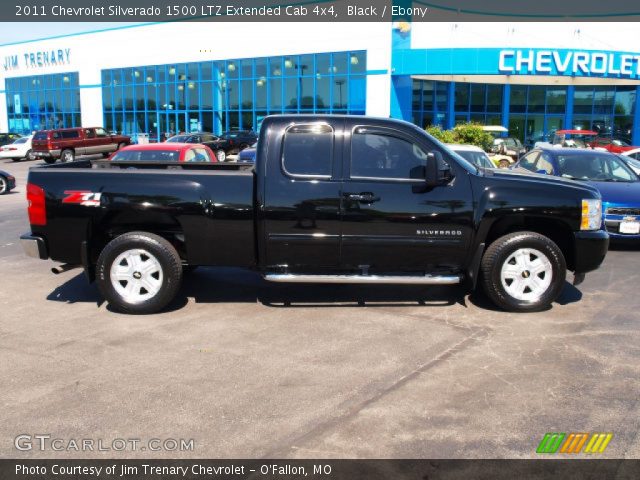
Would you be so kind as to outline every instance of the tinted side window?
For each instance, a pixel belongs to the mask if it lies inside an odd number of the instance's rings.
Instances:
[[[79,132],[76,130],[65,130],[67,131],[62,131],[60,132],[61,138],[68,139],[79,138]]]
[[[351,177],[405,179],[417,179],[424,178],[424,167],[426,163],[427,154],[417,145],[400,138],[380,133],[360,133],[357,129],[352,137],[351,162]]]
[[[549,155],[544,152],[539,158],[536,164],[536,172],[543,171],[547,174],[551,175],[553,172],[553,166],[552,161]]]
[[[309,124],[307,125],[295,125],[287,129],[283,140],[282,163],[285,173],[292,176],[321,177],[327,178],[331,176],[332,168],[332,159],[334,135],[332,127],[325,124]]]
[[[95,133],[93,129],[87,129],[86,128],[85,133],[86,138],[95,138]]]
[[[36,132],[34,135],[33,140],[46,140],[47,138],[47,133],[45,132]]]
[[[539,152],[531,152],[531,153],[524,155],[519,162],[518,166],[531,171],[536,172],[535,168],[536,162],[540,154]]]

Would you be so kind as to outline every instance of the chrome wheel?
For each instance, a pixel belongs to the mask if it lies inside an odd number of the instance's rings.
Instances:
[[[502,285],[508,294],[517,300],[534,302],[539,300],[547,291],[552,283],[553,269],[550,261],[547,256],[538,250],[530,248],[522,248],[513,252],[502,265],[500,277]]]
[[[124,252],[119,255],[112,264],[110,271],[110,277],[111,283],[114,289],[122,298],[126,302],[130,304],[139,304],[154,297],[161,289],[163,282],[163,272],[162,267],[157,258],[147,251],[143,249],[132,249]]]
[[[70,162],[74,160],[74,157],[73,152],[69,151],[71,150],[67,150],[63,152],[62,162]]]
[[[219,163],[220,162],[224,162],[226,158],[226,155],[224,151],[223,150],[220,150],[216,151],[216,157]]]
[[[7,190],[8,186],[8,184],[4,177],[0,177],[0,195],[5,194]]]

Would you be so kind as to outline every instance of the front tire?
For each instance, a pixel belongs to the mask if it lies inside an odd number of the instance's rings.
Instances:
[[[493,242],[484,254],[481,265],[481,270],[484,289],[493,303],[504,310],[516,312],[532,312],[547,309],[563,290],[566,274],[566,261],[559,247],[549,238],[534,232],[523,231],[506,235]]]
[[[8,193],[9,189],[7,180],[4,177],[0,176],[0,195],[4,195],[4,194]]]
[[[226,158],[226,154],[225,154],[224,150],[217,150],[215,153],[217,161],[221,163],[225,162]]]
[[[114,309],[123,313],[148,314],[158,312],[173,300],[179,289],[182,279],[182,263],[177,251],[167,240],[157,235],[145,232],[130,232],[117,237],[106,245],[99,257],[96,270],[97,283],[101,293]]]

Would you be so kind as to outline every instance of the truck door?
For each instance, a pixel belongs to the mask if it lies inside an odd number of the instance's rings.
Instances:
[[[342,199],[343,206],[341,265],[343,270],[389,273],[413,272],[448,272],[458,270],[464,262],[471,239],[473,214],[472,194],[467,172],[458,165],[459,176],[442,185],[427,188],[425,182],[426,154],[438,148],[426,137],[384,126],[359,126],[356,120],[345,128],[344,166],[345,174]]]
[[[282,126],[282,130],[269,135],[267,172],[264,176],[264,197],[262,209],[263,227],[262,237],[266,240],[261,263],[269,269],[280,268],[289,272],[315,272],[336,269],[339,263],[340,235],[340,187],[342,140],[341,136],[343,121],[329,123],[315,119]]]

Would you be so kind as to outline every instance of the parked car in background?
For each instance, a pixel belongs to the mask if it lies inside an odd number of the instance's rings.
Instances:
[[[22,135],[15,133],[0,133],[0,146],[6,145],[11,143],[17,139],[22,137]]]
[[[0,170],[0,195],[4,195],[13,189],[16,185],[15,181],[15,177],[5,171]]]
[[[223,144],[223,140],[211,133],[205,132],[196,132],[198,133],[180,134],[170,137],[165,141],[168,143],[196,143],[205,145],[211,149],[214,153],[218,162],[223,162],[226,160],[227,152]]]
[[[256,163],[255,162],[257,151],[257,147],[258,143],[256,142],[250,146],[240,151],[238,155],[238,162]]]
[[[591,148],[602,148],[613,153],[622,153],[624,152],[638,149],[639,147],[631,145],[625,141],[621,139],[605,137],[596,137],[590,144]]]
[[[589,148],[594,139],[598,136],[598,132],[589,130],[571,129],[567,129],[563,130],[557,130],[554,134],[550,144],[558,147],[571,148]],[[544,148],[542,145],[535,145],[540,146]]]
[[[491,153],[507,156],[511,158],[513,163],[523,154],[526,152],[526,149],[519,139],[514,137],[500,137],[494,139],[491,149]]]
[[[496,167],[485,151],[478,147],[473,145],[451,144],[446,144],[450,149],[472,164],[482,168],[496,168]]]
[[[226,161],[228,156],[237,154],[257,141],[257,135],[252,131],[230,131],[224,133],[218,137],[210,133],[202,132],[175,135],[166,140],[170,143],[200,143],[206,145],[214,151],[218,162],[222,162]]]
[[[609,152],[585,149],[565,148],[537,148],[524,155],[517,164],[516,168],[549,175],[553,175],[590,184],[598,189],[602,195],[604,227],[613,239],[640,239],[640,177],[617,155]]]
[[[216,163],[217,161],[215,154],[210,148],[202,144],[168,142],[151,144],[127,146],[114,153],[110,158],[111,161],[176,162],[197,162]]]
[[[17,139],[12,143],[0,147],[0,158],[11,159],[14,161],[19,161],[24,159],[31,160],[34,158],[32,154],[32,135],[29,136],[21,137]]]
[[[77,155],[101,154],[107,156],[132,142],[129,136],[109,134],[106,130],[100,127],[90,128],[71,128],[39,131],[34,134],[32,141],[32,153],[35,158],[42,158],[48,163],[54,163],[58,158],[63,162],[73,161]]]

